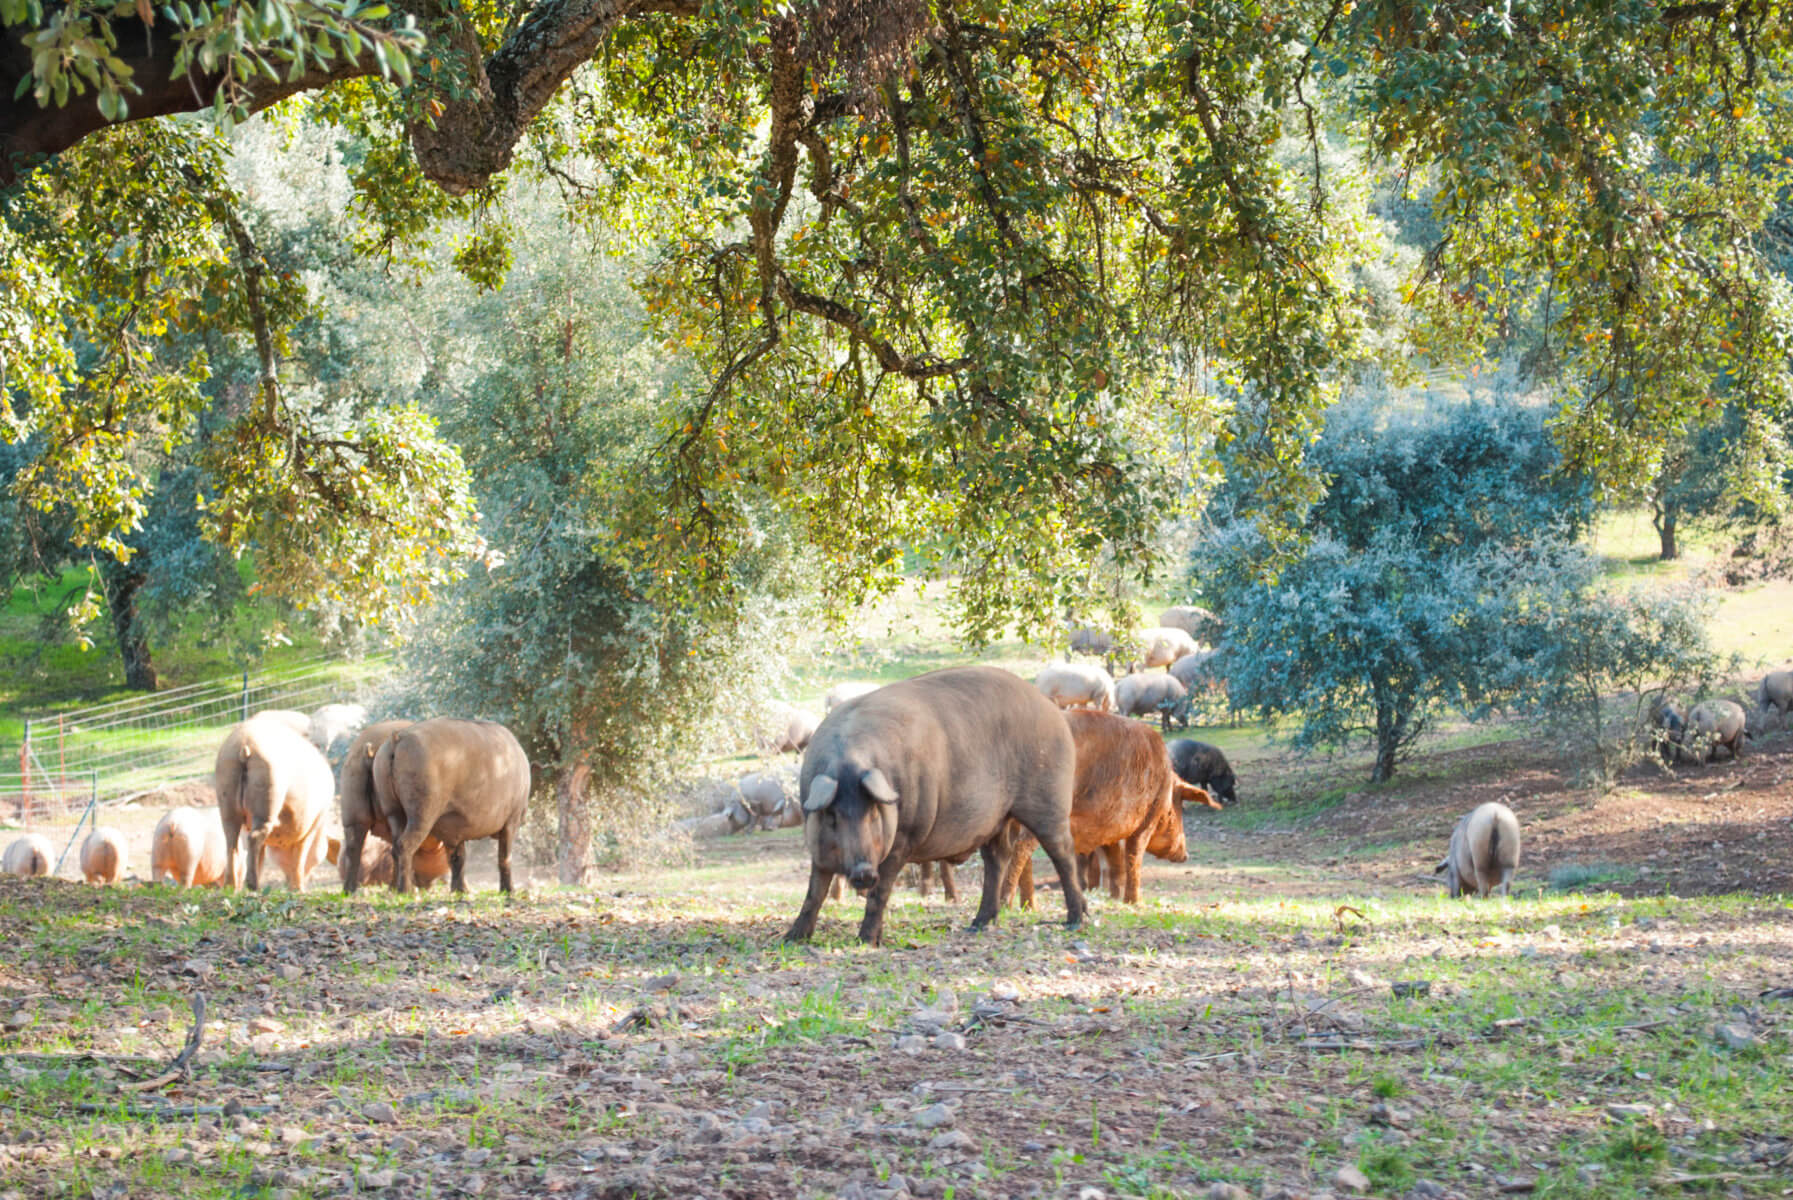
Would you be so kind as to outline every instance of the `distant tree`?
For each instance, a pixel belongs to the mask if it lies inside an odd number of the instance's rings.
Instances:
[[[1376,751],[1372,780],[1388,780],[1440,710],[1482,713],[1506,695],[1486,666],[1501,655],[1510,631],[1509,606],[1516,584],[1589,519],[1591,506],[1587,485],[1562,469],[1536,409],[1458,405],[1438,412],[1413,412],[1360,402],[1335,411],[1313,453],[1331,485],[1306,518],[1309,545],[1270,583],[1250,571],[1263,552],[1255,526],[1237,520],[1220,526],[1195,549],[1190,585],[1226,622],[1220,649],[1231,703],[1241,709],[1300,717],[1295,745],[1340,747],[1367,735]]]
[[[665,795],[674,767],[735,750],[756,703],[784,675],[785,598],[794,592],[787,521],[763,511],[756,543],[728,561],[729,601],[708,606],[666,604],[653,574],[651,549],[622,528],[641,486],[633,466],[659,436],[667,400],[687,384],[690,365],[668,354],[643,327],[642,311],[620,268],[569,247],[563,229],[523,221],[518,264],[502,294],[462,297],[466,308],[437,314],[461,332],[430,341],[447,348],[432,369],[433,404],[451,414],[443,433],[465,447],[481,512],[487,564],[448,588],[411,634],[404,656],[422,710],[480,715],[503,721],[517,733],[538,769],[538,795],[553,797],[554,841],[561,881],[579,883],[599,855],[626,854],[665,823],[654,798]]]

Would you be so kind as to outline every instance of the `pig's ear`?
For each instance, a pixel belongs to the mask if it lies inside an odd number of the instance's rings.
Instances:
[[[864,791],[881,804],[895,804],[899,795],[881,769],[873,768],[864,773],[861,778],[861,785]]]
[[[812,782],[808,795],[804,801],[803,806],[805,812],[818,812],[833,803],[838,785],[834,778],[826,775],[819,775]]]

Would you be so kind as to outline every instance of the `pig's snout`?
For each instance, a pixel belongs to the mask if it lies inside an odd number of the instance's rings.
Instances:
[[[874,887],[878,879],[878,873],[876,869],[870,862],[862,860],[854,864],[849,874],[849,883],[857,892],[866,892]]]

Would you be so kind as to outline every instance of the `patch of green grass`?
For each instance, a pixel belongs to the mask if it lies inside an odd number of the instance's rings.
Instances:
[[[1405,1148],[1375,1140],[1363,1148],[1358,1157],[1357,1166],[1369,1180],[1373,1190],[1378,1193],[1399,1194],[1404,1192],[1416,1182],[1418,1176]]]
[[[1582,892],[1633,882],[1637,876],[1636,868],[1603,861],[1583,864],[1576,862],[1561,864],[1548,871],[1548,887],[1559,892]]]

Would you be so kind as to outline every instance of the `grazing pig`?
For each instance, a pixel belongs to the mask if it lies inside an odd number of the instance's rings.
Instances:
[[[1069,635],[1069,649],[1071,653],[1092,656],[1108,657],[1114,655],[1118,648],[1117,640],[1112,634],[1096,628],[1087,626],[1079,626],[1071,629]]]
[[[1209,648],[1181,656],[1168,667],[1167,672],[1189,691],[1212,687],[1215,681],[1209,671],[1209,666],[1217,653]]]
[[[824,713],[831,713],[834,709],[851,701],[879,690],[881,685],[867,682],[843,682],[829,689],[824,698]]]
[[[1064,714],[1076,746],[1076,769],[1070,825],[1075,851],[1080,857],[1102,849],[1108,861],[1110,894],[1137,904],[1143,857],[1149,852],[1168,861],[1181,862],[1187,857],[1181,806],[1192,801],[1218,807],[1205,791],[1176,777],[1163,741],[1146,727],[1121,717],[1077,711]],[[1002,889],[1005,898],[1018,888],[1030,898],[1032,842],[1012,824],[1005,833],[1013,840],[1014,859]]]
[[[1162,626],[1147,629],[1138,635],[1135,644],[1141,667],[1148,669],[1161,666],[1167,667],[1179,658],[1196,653],[1201,649],[1186,631]]]
[[[1167,674],[1136,674],[1128,675],[1117,681],[1115,687],[1116,711],[1123,716],[1159,716],[1163,728],[1168,730],[1174,718],[1180,724],[1186,724],[1183,714],[1188,693],[1182,684]]]
[[[362,848],[365,840],[372,836],[390,849],[392,838],[391,831],[376,801],[373,784],[373,765],[376,754],[389,738],[413,724],[405,720],[388,720],[364,727],[351,741],[341,765],[338,783],[338,798],[343,844],[337,860],[338,870],[345,894],[353,894],[362,882],[362,867],[366,860]],[[391,883],[392,869],[388,864],[383,881]]]
[[[363,839],[357,874],[358,882],[372,886],[393,883],[393,853],[391,844],[378,835],[370,834]],[[447,850],[438,839],[430,837],[425,839],[413,860],[413,873],[419,887],[426,890],[437,880],[448,876],[452,872]],[[337,860],[338,872],[346,892],[350,890],[348,884],[352,862],[345,850]]]
[[[24,834],[9,844],[0,860],[0,873],[22,877],[49,876],[55,852],[46,838],[36,834]]]
[[[773,753],[800,752],[806,747],[818,723],[815,717],[790,705],[777,704],[767,716],[765,729],[756,740],[763,750]]]
[[[1164,610],[1158,617],[1158,627],[1182,630],[1201,643],[1212,643],[1220,626],[1219,620],[1212,612],[1199,606],[1179,605]]]
[[[111,827],[98,827],[93,830],[83,842],[80,852],[80,867],[86,883],[116,883],[121,876],[128,854],[126,839],[119,831]]]
[[[156,825],[152,834],[150,853],[151,879],[155,882],[170,880],[186,887],[214,885],[223,882],[230,867],[219,811],[215,808],[177,807],[166,812]]]
[[[1224,804],[1237,804],[1236,778],[1223,752],[1212,745],[1189,739],[1179,739],[1168,744],[1168,749],[1173,769],[1185,782],[1202,787]]]
[[[997,836],[1011,816],[1041,841],[1063,883],[1069,928],[1081,924],[1085,909],[1071,854],[1069,819],[1076,755],[1069,730],[1058,709],[1030,684],[1003,670],[979,666],[936,671],[886,686],[828,714],[806,752],[799,781],[812,871],[806,898],[786,941],[808,940],[834,877],[841,874],[867,899],[859,939],[878,944],[887,901],[905,863],[954,859],[979,850],[984,864],[983,896],[971,929],[981,929],[997,917],[997,888],[1009,861]]]
[[[439,717],[411,726],[389,738],[374,757],[375,795],[398,848],[396,890],[408,893],[414,880],[413,863],[426,838],[436,836],[448,851],[454,893],[465,893],[464,866],[466,841],[495,838],[501,892],[512,893],[511,849],[526,810],[532,778],[528,759],[512,732],[494,722]]]
[[[1777,710],[1784,721],[1790,710],[1793,710],[1793,671],[1777,670],[1766,675],[1759,685],[1757,696],[1759,709],[1765,712],[1771,708]]]
[[[227,854],[227,870],[234,884],[259,891],[266,855],[272,851],[292,890],[303,891],[310,871],[325,857],[326,819],[334,804],[335,781],[327,760],[305,736],[275,714],[262,713],[232,728],[220,749],[214,765],[214,783]],[[240,835],[247,832],[246,870],[237,863]]]
[[[1510,895],[1510,883],[1520,857],[1520,826],[1511,808],[1496,802],[1486,802],[1461,819],[1453,830],[1446,858],[1435,869],[1434,874],[1445,873],[1451,899],[1474,892],[1485,899],[1495,886],[1499,886],[1504,897]]]
[[[1732,700],[1707,700],[1696,705],[1688,715],[1682,743],[1694,747],[1694,754],[1702,756],[1704,762],[1715,761],[1720,746],[1728,750],[1732,759],[1740,758],[1743,741],[1753,736],[1747,730],[1746,715],[1741,705]]]
[[[1111,713],[1115,706],[1114,682],[1102,667],[1088,664],[1065,663],[1048,665],[1035,679],[1035,687],[1061,708],[1089,708]]]

